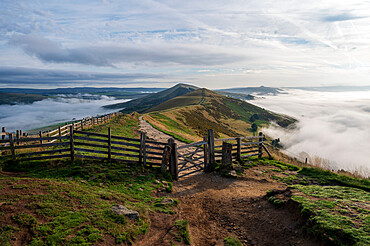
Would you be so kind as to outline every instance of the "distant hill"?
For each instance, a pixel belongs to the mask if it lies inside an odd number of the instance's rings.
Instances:
[[[246,94],[265,95],[276,95],[283,92],[281,89],[272,87],[267,87],[262,86],[258,87],[245,87],[237,88],[221,89],[216,91],[222,92],[226,92],[242,94]]]
[[[249,94],[237,93],[228,92],[222,91],[217,91],[219,94],[229,97],[235,98],[241,100],[254,100],[255,97]]]
[[[138,94],[147,93],[145,94],[151,93],[155,93],[165,89],[161,88],[126,88],[106,87],[102,88],[90,87],[73,87],[71,88],[66,88],[46,89],[42,89],[20,88],[0,88],[0,92],[9,93],[21,93],[34,94],[45,95],[68,94],[74,94],[83,93],[96,94],[115,93],[120,93],[122,92]]]
[[[216,136],[220,137],[248,135],[252,135],[251,126],[254,122],[259,127],[267,126],[272,120],[281,126],[286,127],[295,122],[295,119],[283,115],[277,114],[246,102],[235,98],[227,97],[212,91],[205,89],[199,89],[181,96],[173,98],[154,107],[143,117],[151,123],[151,124],[164,131],[175,136],[192,141],[196,141],[206,134],[208,129],[215,129]]]
[[[126,113],[130,113],[135,111],[139,113],[148,112],[153,108],[160,104],[165,102],[171,99],[180,96],[199,88],[191,85],[183,84],[177,84],[177,85],[168,89],[139,98],[132,100],[128,102],[104,106],[105,108],[112,109],[122,109],[121,112]]]
[[[17,93],[6,93],[0,92],[0,105],[5,104],[13,105],[18,104],[30,104],[34,102],[43,100],[49,98],[46,96],[33,94]]]

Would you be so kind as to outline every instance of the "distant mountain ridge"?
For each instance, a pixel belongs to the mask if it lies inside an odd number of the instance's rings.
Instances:
[[[121,112],[124,113],[130,113],[135,112],[142,113],[149,112],[151,108],[152,108],[173,98],[181,96],[195,90],[199,89],[198,87],[190,85],[184,84],[178,84],[168,89],[139,98],[132,100],[128,102],[109,105],[104,106],[104,108],[113,109],[122,109]]]
[[[244,87],[236,88],[220,89],[215,91],[223,92],[227,92],[241,94],[249,94],[264,95],[268,95],[268,94],[272,95],[276,95],[281,93],[285,93],[279,88],[271,87],[259,86],[261,87]]]
[[[21,93],[34,94],[45,95],[66,94],[89,93],[93,93],[93,94],[97,93],[110,92],[120,92],[143,93],[141,92],[153,93],[158,92],[163,90],[166,88],[146,88],[142,87],[134,88],[128,88],[106,87],[101,88],[93,87],[69,87],[67,88],[44,89],[21,88],[0,88],[0,92],[9,93]]]
[[[10,105],[21,104],[30,104],[34,102],[43,100],[48,98],[50,97],[36,94],[14,93],[6,93],[0,92],[0,105],[6,104]]]

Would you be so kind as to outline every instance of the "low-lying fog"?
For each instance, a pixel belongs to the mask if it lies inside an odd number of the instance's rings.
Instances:
[[[370,163],[370,91],[342,92],[321,92],[297,90],[288,89],[284,91],[288,94],[280,94],[276,96],[266,96],[250,102],[257,105],[275,112],[292,116],[299,120],[297,124],[297,128],[293,130],[284,129],[273,126],[262,130],[268,135],[275,138],[279,138],[285,149],[290,152],[303,158],[308,157],[309,162],[319,165],[321,164],[328,165],[332,169],[343,169],[351,171],[357,171],[369,177]]]
[[[115,98],[104,96],[85,95],[72,96],[74,95],[59,95],[59,97],[54,99],[48,99],[36,102],[26,105],[22,104],[18,105],[0,105],[0,127],[5,126],[7,131],[10,132],[19,129],[25,131],[50,125],[63,122],[70,121],[74,118],[78,120],[87,117],[105,114],[116,111],[114,110],[103,109],[102,106],[116,103],[129,101],[131,99],[116,100]]]

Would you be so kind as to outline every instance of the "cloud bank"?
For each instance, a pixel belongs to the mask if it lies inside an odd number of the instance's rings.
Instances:
[[[238,62],[246,58],[241,55],[236,53],[226,52],[221,52],[228,49],[212,46],[201,45],[173,44],[169,43],[165,45],[163,43],[157,44],[145,44],[137,45],[133,44],[117,46],[116,44],[112,45],[98,46],[92,46],[73,48],[65,48],[50,40],[33,34],[27,35],[16,35],[10,40],[10,44],[20,46],[27,54],[35,56],[44,62],[63,63],[72,63],[99,66],[108,66],[113,67],[118,63],[129,63],[143,64],[155,66],[166,65],[182,65],[205,66],[223,65]]]
[[[48,69],[38,69],[18,67],[0,67],[0,85],[4,86],[25,85],[44,85],[58,86],[65,85],[69,86],[78,84],[81,85],[92,85],[90,84],[99,85],[121,85],[137,83],[145,83],[149,81],[151,83],[158,83],[157,81],[169,77],[164,74],[142,73],[113,73],[72,71]]]
[[[103,96],[97,100],[89,100],[78,98],[66,98],[68,97],[53,99],[48,99],[40,101],[27,105],[0,105],[0,110],[1,114],[0,119],[0,126],[5,126],[9,132],[19,129],[25,131],[41,127],[72,120],[73,118],[80,119],[87,117],[93,116],[114,112],[101,108],[105,105],[128,101],[130,100],[116,100],[110,97]]]
[[[275,126],[271,126],[262,130],[274,138],[280,138],[281,142],[286,150],[304,158],[308,156],[311,163],[321,161],[320,158],[330,160],[327,164],[331,169],[341,169],[353,171],[357,171],[368,176],[370,175],[370,132],[369,128],[370,116],[370,91],[356,92],[319,92],[296,90],[286,90],[287,94],[281,94],[277,96],[267,96],[252,103],[277,112],[293,116],[299,120],[296,129],[292,130],[281,129]]]

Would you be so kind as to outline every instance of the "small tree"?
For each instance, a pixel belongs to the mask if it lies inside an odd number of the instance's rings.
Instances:
[[[253,123],[251,126],[251,127],[253,134],[254,136],[256,132],[257,132],[258,128],[258,127],[256,123]]]

